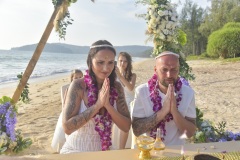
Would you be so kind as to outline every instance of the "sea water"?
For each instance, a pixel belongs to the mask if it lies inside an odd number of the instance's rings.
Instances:
[[[30,79],[34,79],[43,77],[56,75],[65,73],[69,73],[74,69],[78,69],[85,70],[87,69],[87,65],[86,61],[87,57],[87,54],[73,53],[60,53],[46,52],[42,52],[42,53],[30,77]],[[20,74],[25,71],[26,68],[34,52],[35,51],[16,51],[10,50],[8,51],[0,51],[0,86],[7,83],[14,82],[18,81],[17,75]],[[145,59],[146,58],[134,57],[133,58],[133,62],[141,61]]]

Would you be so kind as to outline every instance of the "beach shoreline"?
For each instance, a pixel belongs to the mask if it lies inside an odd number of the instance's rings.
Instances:
[[[239,94],[240,85],[238,80],[240,76],[240,62],[232,63],[224,63],[202,60],[198,60],[196,61],[189,61],[188,63],[192,69],[193,73],[196,77],[196,80],[190,82],[190,84],[195,91],[196,105],[204,114],[204,119],[208,119],[217,123],[223,120],[227,121],[227,129],[236,132],[240,132],[240,124],[237,118],[240,113],[239,107],[240,105]],[[30,102],[27,104],[20,103],[18,107],[19,109],[17,129],[21,129],[24,137],[28,137],[32,139],[33,143],[31,147],[20,153],[17,155],[43,155],[56,153],[51,147],[51,142],[55,128],[61,110],[60,87],[70,82],[70,75],[66,75],[45,77],[44,79],[30,83],[29,87],[30,95],[29,93]],[[149,58],[142,61],[134,62],[133,67],[133,72],[137,74],[137,79],[136,86],[146,82],[154,74],[154,58]],[[12,96],[16,88],[7,86],[0,89],[0,97],[4,96]]]

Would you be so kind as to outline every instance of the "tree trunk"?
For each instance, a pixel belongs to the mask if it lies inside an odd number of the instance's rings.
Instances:
[[[45,45],[54,26],[54,20],[59,10],[60,6],[56,6],[54,11],[51,17],[43,34],[38,44],[30,61],[29,62],[27,67],[16,89],[12,98],[14,105],[18,101],[23,90],[29,78],[32,73],[37,62],[41,54],[43,49],[44,49]]]

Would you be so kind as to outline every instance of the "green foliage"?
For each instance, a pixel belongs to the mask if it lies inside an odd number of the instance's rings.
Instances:
[[[213,60],[213,58],[212,58],[205,52],[200,55],[195,55],[191,54],[186,57],[187,62],[188,61],[193,60]]]
[[[3,104],[7,102],[13,102],[11,98],[6,96],[3,96],[0,100],[0,104]]]
[[[192,71],[192,69],[182,57],[180,55],[180,76],[183,77],[188,80],[194,80],[195,78],[195,76],[191,73]]]
[[[223,28],[240,28],[240,23],[234,22],[230,22],[226,24],[225,24]]]
[[[52,2],[55,8],[56,7],[60,7],[61,5],[61,11],[59,11],[55,19],[57,19],[57,23],[54,23],[56,31],[58,32],[59,36],[60,39],[64,39],[65,41],[66,32],[66,28],[67,30],[68,25],[71,25],[73,21],[70,16],[70,12],[68,11],[68,7],[72,4],[70,3],[75,3],[78,1],[76,0],[52,0]]]
[[[66,32],[66,28],[67,30],[68,25],[72,25],[72,22],[75,20],[71,19],[70,14],[69,12],[65,12],[67,13],[65,14],[63,19],[58,21],[58,25],[59,27],[57,31],[59,35],[60,40],[61,39],[64,39],[65,41]]]
[[[239,18],[240,13],[240,9],[239,0],[212,0],[211,3],[211,7],[206,11],[206,15],[203,18],[204,21],[203,22],[199,28],[200,33],[206,37],[206,38],[213,32],[221,28],[227,23],[230,22],[240,22],[240,16]]]
[[[224,59],[223,62],[240,62],[240,57],[236,57],[238,58],[232,58]]]
[[[25,103],[28,103],[29,101],[29,83],[26,83],[26,84],[20,96],[19,101],[21,101]],[[21,74],[18,74],[17,77],[19,79],[19,83],[22,78],[23,74],[21,71]]]
[[[26,138],[24,139],[21,133],[21,130],[16,130],[16,140],[17,144],[16,145],[13,149],[13,152],[18,153],[24,150],[25,149],[29,148],[31,146],[32,142],[33,141],[29,138]]]
[[[226,122],[224,121],[220,122],[216,125],[212,122],[208,120],[203,119],[203,113],[199,110],[201,109],[196,108],[196,112],[197,116],[196,121],[197,127],[197,131],[193,137],[192,141],[196,143],[216,142],[218,142],[236,140],[240,140],[240,133],[235,133],[235,134],[226,130]]]
[[[207,51],[208,55],[212,57],[231,58],[235,57],[240,56],[240,40],[239,42],[240,36],[240,28],[238,27],[240,24],[240,23],[229,23],[231,24],[226,24],[223,28],[214,32],[210,35],[208,40]]]
[[[197,128],[201,128],[201,125],[203,121],[203,112],[200,112],[202,111],[198,108],[196,108],[196,117],[197,115],[196,122]]]
[[[52,0],[53,5],[56,7],[56,6],[60,6],[61,5],[63,0]]]
[[[182,49],[183,53],[186,53],[186,57],[189,54],[199,55],[204,49],[204,47],[207,42],[203,35],[201,35],[198,29],[203,22],[203,17],[205,12],[203,8],[200,7],[195,3],[191,0],[185,0],[184,4],[183,2],[183,7],[181,11],[181,13],[179,17],[180,25],[181,29],[185,32],[187,36],[187,40],[186,45],[184,45]]]
[[[187,35],[183,30],[179,29],[178,28],[177,40],[180,45],[183,46],[187,43]]]

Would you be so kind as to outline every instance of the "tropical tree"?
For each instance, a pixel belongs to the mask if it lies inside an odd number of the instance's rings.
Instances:
[[[231,22],[240,22],[240,1],[238,0],[211,0],[211,7],[206,10],[206,15],[205,15],[203,23],[200,25],[199,30],[201,34],[207,38],[212,32],[217,30],[223,27],[226,23]]]
[[[185,46],[183,46],[183,51],[186,55],[191,54],[200,54],[204,51],[207,41],[207,39],[202,36],[198,30],[199,27],[203,21],[203,17],[205,10],[199,6],[191,0],[185,0],[180,16],[179,20],[180,24],[180,28],[187,34],[187,38],[188,40]]]
[[[239,42],[240,34],[240,23],[230,22],[226,24],[223,28],[213,32],[209,37],[208,41],[207,50],[207,54],[212,57],[230,58],[234,58],[238,56],[240,56],[240,40]]]

